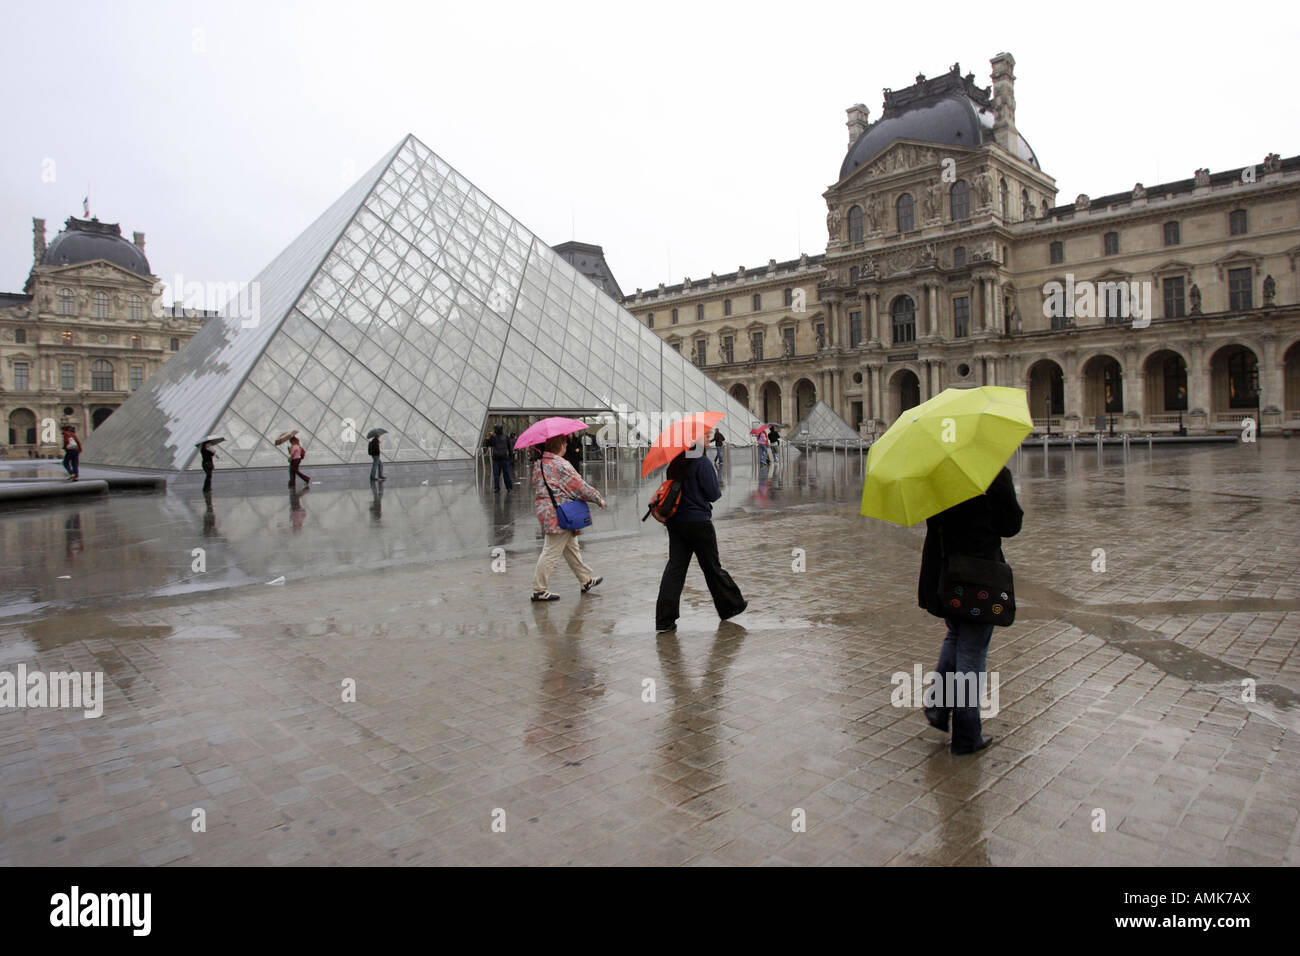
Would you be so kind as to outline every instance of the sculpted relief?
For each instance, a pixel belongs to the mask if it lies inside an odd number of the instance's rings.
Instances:
[[[937,164],[940,158],[938,151],[932,148],[907,144],[890,149],[886,154],[869,165],[867,175],[873,177],[930,164]]]

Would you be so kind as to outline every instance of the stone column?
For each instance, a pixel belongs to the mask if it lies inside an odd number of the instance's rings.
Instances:
[[[872,381],[872,396],[873,418],[884,421],[883,398],[883,387],[884,367],[877,365],[874,369]]]
[[[867,314],[869,333],[869,345],[875,346],[880,343],[878,306],[879,294],[871,291],[866,297]]]
[[[1208,363],[1205,357],[1203,345],[1197,341],[1191,345],[1187,371],[1188,379],[1188,412],[1200,410],[1208,416],[1212,414],[1211,380]]]
[[[827,300],[826,343],[828,347],[835,347],[839,342],[837,330],[841,308],[841,300],[837,297]]]
[[[781,405],[781,414],[780,419],[782,423],[792,427],[796,421],[794,416],[795,410],[795,401],[792,384],[788,378],[781,383],[782,394]]]
[[[989,332],[993,326],[993,278],[981,278],[982,294],[982,329]]]
[[[1124,395],[1123,394],[1124,418],[1135,423],[1135,427],[1139,427],[1145,423],[1145,377],[1135,355],[1131,359],[1127,355],[1123,379]],[[1136,413],[1137,418],[1133,419],[1130,413]]]
[[[938,310],[938,288],[937,284],[931,283],[927,287],[927,298],[928,332],[929,336],[934,337],[938,336],[938,327],[939,323]]]
[[[1285,411],[1285,368],[1280,348],[1276,338],[1273,334],[1266,332],[1260,335],[1260,340],[1263,346],[1263,354],[1259,356],[1260,399],[1261,419],[1263,418],[1263,409],[1274,408]]]

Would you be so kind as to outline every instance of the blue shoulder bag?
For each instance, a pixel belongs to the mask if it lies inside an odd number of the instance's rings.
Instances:
[[[544,462],[539,462],[538,467],[541,471],[541,476],[557,514],[557,523],[562,530],[579,531],[590,526],[592,522],[589,506],[586,501],[579,499],[567,501],[562,505],[558,504],[554,495],[545,479]]]

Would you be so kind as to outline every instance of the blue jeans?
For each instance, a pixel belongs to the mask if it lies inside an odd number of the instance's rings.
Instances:
[[[723,448],[720,444],[715,446],[715,450],[716,454],[715,458],[715,462],[720,465],[723,463]]]
[[[370,480],[374,481],[378,478],[384,477],[381,456],[377,455],[372,455],[372,467],[370,473]]]
[[[960,618],[946,618],[947,630],[935,670],[939,676],[940,686],[936,691],[940,711],[950,711],[952,716],[952,746],[954,750],[971,749],[982,739],[982,729],[979,711],[978,688],[974,694],[958,688],[964,684],[959,675],[977,674],[978,685],[982,686],[986,680],[987,653],[994,625],[978,624]],[[954,674],[953,683],[954,699],[948,700],[944,696],[949,684],[948,674]],[[955,706],[962,692],[965,706]]]
[[[493,487],[494,491],[499,490],[501,476],[504,476],[505,483],[507,490],[513,490],[513,479],[511,474],[510,463],[509,459],[493,459]]]
[[[767,446],[761,445],[759,447],[759,458],[760,466],[766,466],[769,462]]]

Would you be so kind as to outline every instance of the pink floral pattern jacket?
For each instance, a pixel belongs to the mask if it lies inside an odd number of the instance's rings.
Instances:
[[[582,478],[568,461],[547,451],[540,462],[534,464],[532,470],[532,483],[534,488],[536,512],[544,534],[556,534],[564,530],[559,527],[555,507],[547,490],[548,485],[558,504],[573,500],[584,500],[599,506],[605,502],[599,492]]]

